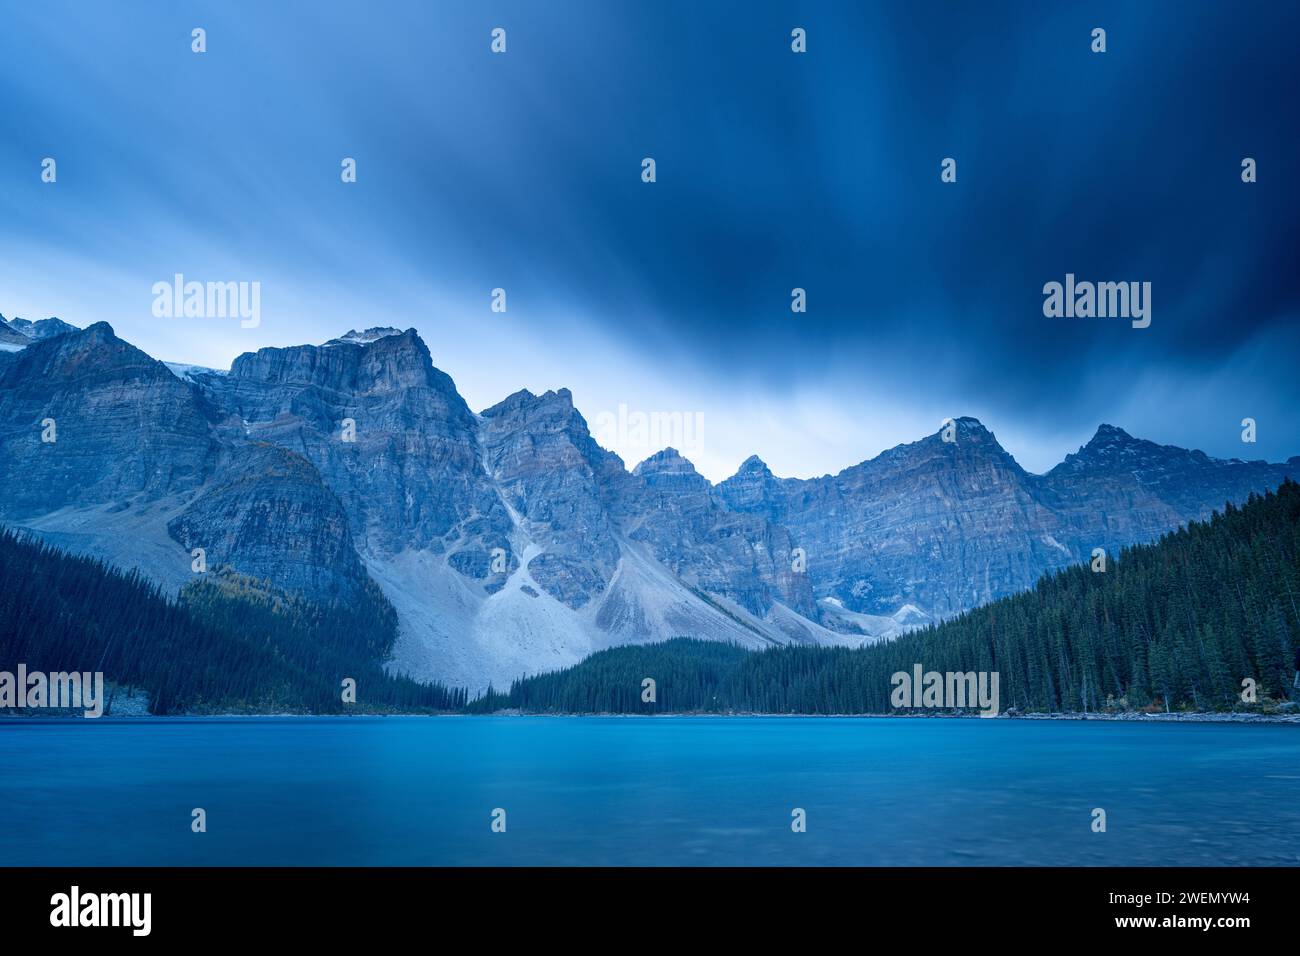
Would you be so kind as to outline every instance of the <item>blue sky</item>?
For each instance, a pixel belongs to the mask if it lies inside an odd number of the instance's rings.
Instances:
[[[937,429],[944,416],[977,415],[1027,469],[1044,471],[1110,421],[1137,435],[1230,457],[1282,459],[1300,453],[1298,244],[1296,7],[1272,3],[1041,4],[1037,3],[560,3],[429,3],[4,3],[0,19],[0,313],[112,324],[121,336],[160,358],[219,366],[256,347],[323,341],[356,326],[416,327],[476,410],[518,389],[569,388],[589,422],[614,409],[701,414],[702,435],[687,453],[715,481],[757,452],[782,476],[829,473]],[[1152,327],[1137,331],[1121,320],[1044,318],[1042,286],[1069,273],[1096,281],[1151,281]],[[261,282],[261,326],[245,330],[233,319],[155,318],[151,286],[179,272],[191,280]],[[1240,443],[1241,418],[1258,419],[1259,444]],[[807,289],[808,313],[790,313],[790,289]],[[790,29],[807,29],[808,53],[790,52]],[[358,182],[340,183],[342,157],[358,160]],[[40,161],[57,158],[58,183],[40,182]],[[492,28],[507,29],[507,53],[489,52]],[[1257,159],[1259,182],[1241,183],[1240,161]],[[942,158],[958,160],[957,183],[939,181]],[[207,29],[208,52],[191,53],[190,30]],[[1090,52],[1090,30],[1107,29],[1107,53]],[[507,289],[508,313],[489,310],[494,287]],[[644,156],[656,158],[658,182],[640,182]],[[617,445],[631,464],[655,448]]]

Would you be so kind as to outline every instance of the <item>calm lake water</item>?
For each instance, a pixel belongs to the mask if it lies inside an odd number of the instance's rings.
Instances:
[[[641,865],[1300,864],[1300,726],[929,719],[414,717],[330,719],[296,718],[59,721],[39,719],[0,722],[0,865],[545,865],[578,864]],[[191,833],[191,809],[207,810],[207,833]],[[807,811],[807,833],[791,832],[791,809]],[[1107,833],[1092,833],[1091,810],[1106,809]],[[507,832],[491,833],[491,813],[505,808]]]

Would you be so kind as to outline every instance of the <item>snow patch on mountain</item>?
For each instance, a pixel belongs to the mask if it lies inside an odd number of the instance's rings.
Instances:
[[[228,370],[222,370],[182,363],[164,362],[163,364],[175,375],[182,380],[192,382],[198,381],[197,376],[206,375],[215,375],[224,376],[229,374]]]
[[[403,331],[390,327],[374,327],[363,331],[352,330],[339,337],[325,342],[323,348],[341,344],[367,345],[385,337],[401,335]]]
[[[1058,541],[1050,534],[1044,533],[1041,539],[1044,544],[1057,549],[1069,557],[1071,553],[1069,548]]]

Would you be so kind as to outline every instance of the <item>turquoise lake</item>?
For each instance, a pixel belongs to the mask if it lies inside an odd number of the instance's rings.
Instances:
[[[66,720],[0,720],[0,865],[1300,865],[1300,726],[957,719],[398,717]],[[194,807],[207,813],[207,833],[190,832]],[[1093,808],[1106,810],[1106,833],[1092,832]],[[807,831],[791,832],[793,809],[806,812]],[[492,813],[505,809],[506,832],[492,833]]]

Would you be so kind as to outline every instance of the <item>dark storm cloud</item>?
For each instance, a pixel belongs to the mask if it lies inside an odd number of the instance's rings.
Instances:
[[[40,235],[87,259],[164,275],[177,243],[201,242],[357,288],[400,283],[398,267],[470,300],[503,285],[518,303],[576,317],[553,334],[569,337],[578,377],[588,328],[716,380],[746,380],[775,391],[812,379],[852,395],[867,382],[901,400],[945,400],[955,415],[976,408],[1045,442],[1114,419],[1135,433],[1241,456],[1235,423],[1245,414],[1261,418],[1261,440],[1249,456],[1300,453],[1296,403],[1297,230],[1296,9],[1292,4],[1115,3],[1048,11],[1043,3],[373,4],[354,11],[317,4],[244,5],[237,12],[162,4],[103,9],[56,5],[20,24],[32,41],[7,50],[0,81],[9,110],[0,160],[6,179],[30,176],[32,157],[61,144],[69,209],[56,208],[34,187],[11,194],[8,236]],[[1121,320],[1044,318],[1042,286],[1070,272],[1082,280],[1151,282],[1154,321],[1141,331]],[[356,156],[362,174],[352,193],[336,188],[339,156]],[[201,67],[188,51],[188,30],[201,20],[211,47]],[[486,37],[494,25],[508,28],[509,53],[493,58]],[[807,289],[808,314],[790,314],[790,289]],[[808,54],[790,52],[791,27],[808,30]],[[1242,157],[1259,161],[1259,183],[1240,182]],[[940,183],[942,158],[958,160],[957,183]],[[1090,52],[1090,30],[1107,29],[1107,53]],[[644,156],[657,160],[657,183],[639,181]]]

